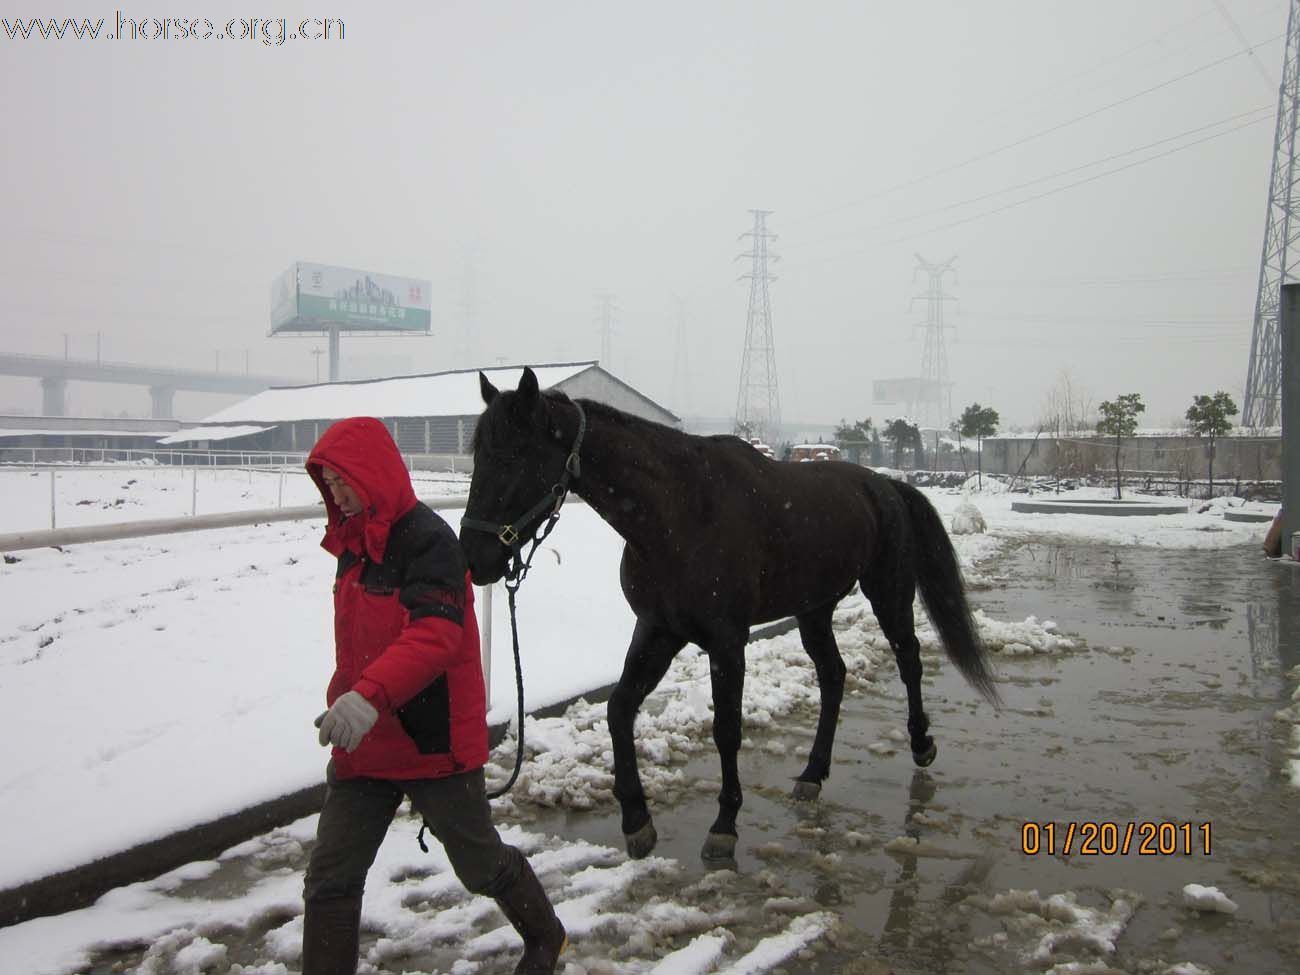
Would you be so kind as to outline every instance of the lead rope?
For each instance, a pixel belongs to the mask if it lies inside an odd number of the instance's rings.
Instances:
[[[512,643],[515,666],[518,708],[518,733],[515,763],[510,777],[500,789],[487,793],[488,800],[500,798],[511,789],[521,770],[524,753],[524,727],[525,713],[523,679],[517,627],[516,604],[516,593],[528,572],[537,549],[551,532],[558,521],[561,508],[567,496],[569,479],[580,476],[579,452],[586,429],[586,415],[576,400],[573,404],[579,413],[579,429],[559,483],[552,488],[556,499],[550,515],[541,534],[532,536],[528,554],[521,564],[522,544],[515,535],[515,544],[509,546],[511,553],[505,578],[512,634]],[[423,838],[426,830],[434,832],[425,819],[416,838],[422,851],[428,853],[428,847]],[[462,519],[462,525],[494,531],[499,527],[485,522]],[[534,516],[531,511],[520,521],[525,524]]]
[[[511,569],[506,576],[505,587],[507,591],[515,669],[518,707],[517,744],[514,767],[508,780],[501,788],[487,793],[488,801],[505,795],[512,787],[521,770],[524,753],[524,725],[525,713],[522,669],[517,626],[516,593],[528,571],[534,554],[558,521],[560,508],[568,490],[558,495],[558,501],[541,535],[531,539],[531,545],[527,558],[520,564],[521,545],[513,548],[511,558]],[[416,838],[421,850],[427,854],[428,847],[423,838],[426,830],[434,832],[425,819]]]

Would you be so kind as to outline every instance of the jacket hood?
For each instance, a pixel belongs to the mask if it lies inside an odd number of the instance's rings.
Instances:
[[[323,434],[307,459],[306,468],[322,495],[328,516],[322,547],[337,557],[356,539],[372,561],[381,563],[392,524],[417,503],[406,466],[390,433],[379,420],[367,416],[339,420]],[[364,510],[348,520],[335,503],[322,475],[322,466],[336,471],[357,494]]]

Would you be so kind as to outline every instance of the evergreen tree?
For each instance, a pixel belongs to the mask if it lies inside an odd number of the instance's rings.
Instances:
[[[890,442],[893,452],[893,467],[901,469],[902,450],[907,449],[915,449],[920,440],[919,429],[914,425],[901,418],[892,420],[887,424],[883,433],[884,438]]]
[[[1115,401],[1103,401],[1099,408],[1103,418],[1097,423],[1096,429],[1099,434],[1115,437],[1116,500],[1122,499],[1120,462],[1122,438],[1133,436],[1137,428],[1137,415],[1145,410],[1145,406],[1141,401],[1140,393],[1121,394]]]
[[[1229,417],[1238,413],[1238,408],[1229,394],[1223,391],[1217,391],[1213,396],[1201,395],[1196,396],[1192,405],[1188,409],[1185,415],[1196,435],[1208,437],[1209,457],[1209,495],[1212,499],[1214,491],[1213,470],[1216,437],[1227,434],[1233,425]]]
[[[977,402],[967,407],[963,412],[960,423],[960,434],[966,437],[977,439],[977,454],[978,488],[982,491],[982,439],[996,433],[1000,418],[998,412],[990,407],[983,407]]]

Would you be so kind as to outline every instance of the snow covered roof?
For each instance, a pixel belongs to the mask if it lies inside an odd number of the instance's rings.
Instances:
[[[522,374],[522,365],[501,368],[464,370],[376,380],[338,382],[289,387],[273,387],[207,417],[204,422],[212,424],[236,424],[254,422],[291,422],[301,420],[335,419],[359,415],[381,417],[476,416],[483,410],[478,374],[481,370],[498,389],[515,389]],[[591,369],[600,369],[594,361],[533,366],[541,388],[550,388]]]
[[[221,441],[263,432],[274,429],[274,426],[241,425],[225,426],[216,425],[184,428],[158,440],[159,445],[169,445],[197,441]]]
[[[10,429],[0,429],[0,438],[34,436],[65,436],[119,438],[143,438],[162,437],[167,435],[172,431],[166,430],[143,431],[137,430],[91,429],[84,430],[60,428],[36,429],[32,428],[14,428]]]

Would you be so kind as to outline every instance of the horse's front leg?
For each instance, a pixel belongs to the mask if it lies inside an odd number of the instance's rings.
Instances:
[[[708,648],[714,706],[713,737],[719,753],[723,785],[718,798],[719,813],[710,829],[701,854],[706,863],[733,866],[737,839],[736,819],[743,800],[738,770],[738,754],[742,738],[742,705],[745,664],[745,642],[744,638]]]
[[[653,850],[658,838],[648,809],[637,765],[633,728],[637,712],[647,696],[659,684],[675,656],[685,644],[685,640],[646,620],[638,619],[620,678],[608,702],[607,711],[614,761],[614,794],[622,810],[622,827],[629,856],[642,859]]]

